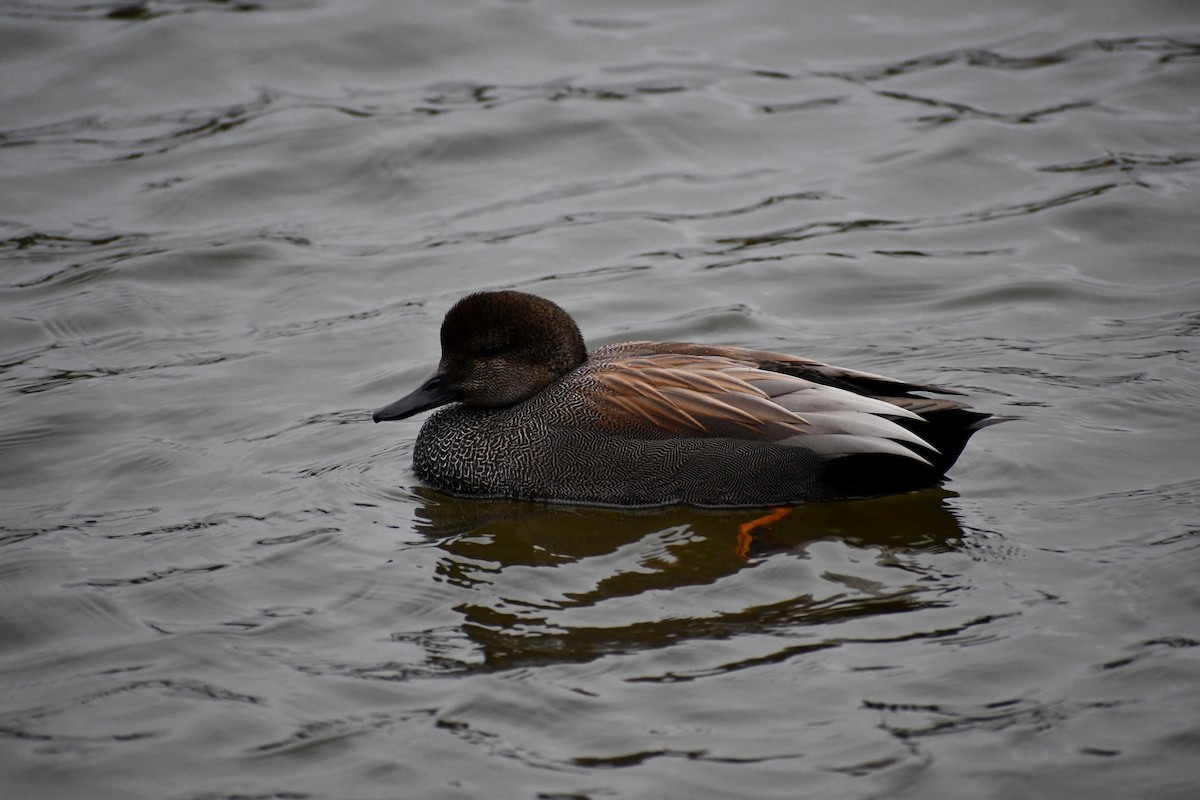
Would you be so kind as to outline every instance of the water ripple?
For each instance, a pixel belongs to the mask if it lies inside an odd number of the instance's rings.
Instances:
[[[882,712],[883,718],[882,726],[901,740],[917,739],[933,736],[956,735],[978,730],[995,732],[1014,728],[1036,731],[1059,725],[1074,717],[1094,710],[1114,708],[1121,704],[1114,702],[1057,701],[1048,703],[1025,699],[1006,699],[977,706],[959,707],[948,705],[935,705],[923,706],[864,700],[864,707]]]
[[[1014,56],[983,48],[962,48],[910,58],[897,62],[854,70],[822,73],[830,76],[858,82],[870,83],[951,66],[979,67],[1004,71],[1024,71],[1055,67],[1098,54],[1134,52],[1152,54],[1156,63],[1167,64],[1180,60],[1200,58],[1200,44],[1161,36],[1135,36],[1131,37],[1092,39],[1047,52],[1023,56]]]
[[[714,239],[717,244],[730,246],[726,252],[781,244],[850,233],[884,231],[910,231],[978,224],[1031,214],[1101,196],[1119,187],[1120,183],[1103,183],[1061,194],[1009,204],[983,207],[950,214],[902,219],[860,219],[836,221],[813,221],[799,226],[744,236],[725,236]]]
[[[1178,167],[1191,167],[1195,162],[1200,161],[1200,153],[1188,152],[1162,153],[1142,153],[1127,151],[1109,151],[1105,156],[1069,163],[1043,166],[1038,169],[1043,172],[1126,172],[1142,170],[1167,170]]]
[[[0,17],[30,20],[61,21],[98,20],[103,19],[137,21],[146,21],[164,16],[179,14],[232,12],[239,13],[264,10],[262,5],[244,0],[233,2],[226,0],[173,0],[167,3],[156,0],[135,0],[127,3],[115,2],[84,3],[58,7],[42,2],[31,3],[20,0],[10,0],[0,11]]]

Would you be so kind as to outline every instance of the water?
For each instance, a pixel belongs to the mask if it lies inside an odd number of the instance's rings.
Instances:
[[[0,3],[0,499],[0,785],[9,798],[277,798],[1192,797],[1200,786],[1198,433],[1200,6],[1189,2],[453,2],[151,2],[138,6],[39,1]],[[405,392],[433,369],[440,316],[465,291],[503,285],[549,295],[575,314],[592,345],[637,336],[751,345],[964,389],[980,409],[1022,417],[978,434],[944,488],[897,498],[802,507],[759,539],[749,562],[733,554],[733,533],[747,515],[678,509],[637,512],[450,500],[419,488],[408,465],[419,421],[373,426],[367,412]]]

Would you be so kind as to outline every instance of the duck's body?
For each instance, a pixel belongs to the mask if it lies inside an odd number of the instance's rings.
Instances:
[[[995,419],[956,402],[914,396],[914,392],[952,392],[845,369],[794,356],[741,348],[665,342],[625,342],[587,352],[577,326],[562,309],[545,299],[517,292],[490,292],[467,296],[449,311],[442,328],[443,357],[436,374],[417,391],[374,413],[374,420],[399,419],[451,402],[423,425],[414,448],[414,467],[419,478],[437,490],[456,495],[626,506],[681,504],[724,507],[782,505],[901,492],[937,484],[973,433]]]

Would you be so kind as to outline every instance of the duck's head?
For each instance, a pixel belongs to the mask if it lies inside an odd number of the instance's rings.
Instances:
[[[435,374],[412,393],[374,412],[373,421],[396,420],[455,401],[477,408],[505,408],[526,400],[587,360],[587,351],[576,322],[557,304],[534,295],[508,290],[474,293],[459,300],[448,312],[440,329],[442,356]]]

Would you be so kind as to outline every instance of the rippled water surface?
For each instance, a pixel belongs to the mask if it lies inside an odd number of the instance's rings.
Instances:
[[[0,795],[30,798],[1191,798],[1200,786],[1200,347],[1200,5],[1186,0],[956,2],[616,1],[153,0],[140,4],[7,0],[0,14]],[[440,316],[465,291],[505,286],[550,296],[574,313],[592,344],[641,337],[752,345],[964,390],[980,409],[1022,418],[979,433],[943,488],[895,498],[802,507],[758,538],[748,560],[732,549],[744,512],[591,509],[451,500],[419,487],[408,464],[420,420],[372,426],[368,412],[412,388],[435,364]]]

